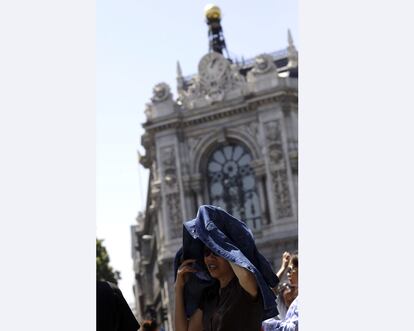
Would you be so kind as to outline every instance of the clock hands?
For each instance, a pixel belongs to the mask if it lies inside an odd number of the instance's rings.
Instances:
[[[216,58],[214,59],[213,60],[210,65],[210,68],[213,68],[214,65],[217,60]]]

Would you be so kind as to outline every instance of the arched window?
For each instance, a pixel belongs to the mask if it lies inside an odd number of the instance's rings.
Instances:
[[[235,217],[245,222],[250,229],[260,229],[260,206],[259,197],[257,193],[254,173],[250,164],[252,157],[249,151],[243,145],[232,143],[220,146],[214,150],[209,157],[207,167],[208,187],[208,191],[211,204],[222,208]]]

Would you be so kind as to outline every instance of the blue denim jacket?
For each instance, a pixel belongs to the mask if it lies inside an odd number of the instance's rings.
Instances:
[[[208,205],[204,205],[199,208],[196,218],[184,223],[183,236],[183,247],[177,252],[175,262],[175,274],[182,260],[193,258],[197,260],[194,267],[200,271],[192,275],[186,283],[184,290],[184,296],[185,308],[187,316],[191,316],[197,308],[203,291],[207,287],[216,282],[210,276],[204,264],[203,257],[203,249],[204,245],[216,254],[236,264],[249,270],[254,274],[263,299],[264,311],[264,319],[276,316],[278,313],[275,300],[275,296],[270,287],[276,287],[279,281],[270,264],[263,255],[260,254],[256,247],[252,233],[245,224],[218,207]]]

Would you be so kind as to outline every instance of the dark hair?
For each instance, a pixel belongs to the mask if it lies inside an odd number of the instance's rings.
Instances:
[[[156,321],[154,320],[144,320],[142,324],[142,330],[147,331],[156,331],[158,326]]]
[[[298,268],[298,254],[293,254],[291,257],[290,262],[295,268]]]

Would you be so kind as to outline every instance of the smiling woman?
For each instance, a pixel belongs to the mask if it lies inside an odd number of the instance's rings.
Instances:
[[[254,265],[252,256],[260,256],[255,247],[254,241],[244,224],[225,212],[221,209],[213,206],[201,206],[195,220],[190,221],[185,224],[185,231],[194,234],[195,241],[203,241],[199,246],[184,240],[182,252],[187,249],[194,258],[188,258],[181,262],[177,270],[175,288],[175,331],[191,331],[204,330],[215,331],[224,330],[255,331],[260,330],[261,324],[272,309],[273,294],[270,290],[269,284],[259,283],[257,279],[263,279],[267,273],[271,273],[269,283],[278,284],[277,276],[271,271],[270,265],[266,267],[267,261],[262,261],[263,267],[260,272]],[[210,286],[206,286],[194,310],[190,312],[186,308],[186,303],[185,287],[187,283],[189,287],[197,287],[196,278],[202,267],[206,268],[210,277],[216,281]],[[194,247],[200,247],[200,256],[198,250]],[[228,227],[231,231],[226,230],[225,223]],[[248,260],[245,255],[249,256],[252,261]],[[265,312],[265,302],[268,306]],[[214,237],[219,234],[220,239]],[[200,263],[204,265],[200,267]]]
[[[176,284],[175,288],[176,292],[176,331],[185,330],[228,330],[232,329],[243,330],[259,330],[263,315],[263,307],[261,297],[258,293],[258,288],[254,275],[246,269],[240,267],[215,254],[205,247],[204,262],[211,276],[219,282],[216,285],[206,291],[203,296],[199,307],[187,322],[184,313],[183,291],[186,278],[186,274],[198,271],[191,266],[196,261],[191,259],[183,261],[178,271]],[[241,316],[247,316],[247,318],[241,318]]]

